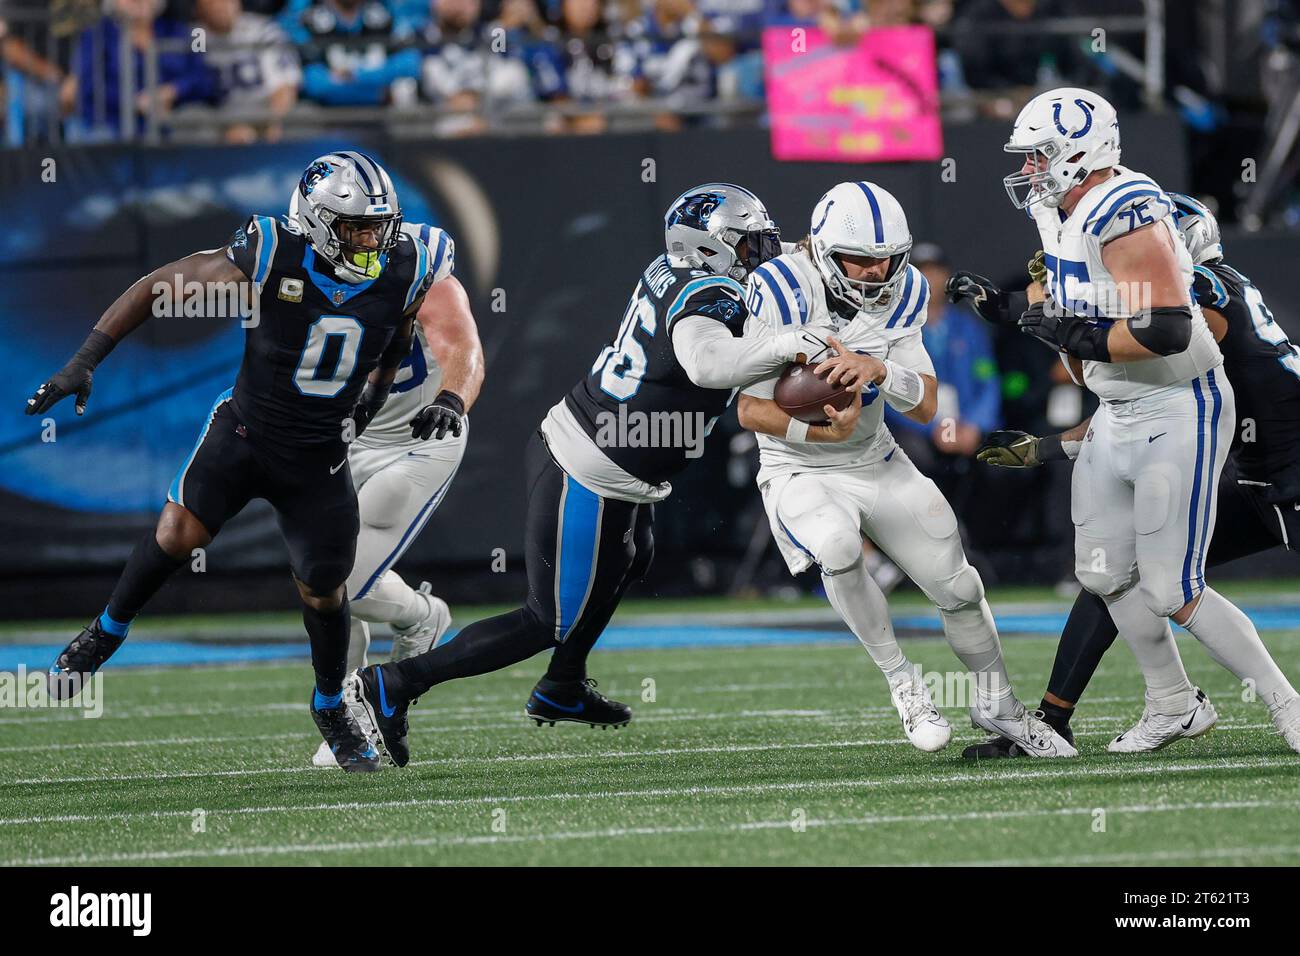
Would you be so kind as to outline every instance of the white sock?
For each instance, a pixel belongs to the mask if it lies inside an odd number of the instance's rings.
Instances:
[[[369,624],[353,615],[351,619],[351,626],[348,649],[347,666],[348,673],[363,668],[367,665],[367,654],[370,643]]]
[[[370,623],[387,623],[396,628],[410,627],[431,614],[431,605],[426,594],[409,586],[396,572],[390,569],[382,574],[364,598],[351,600],[352,615]]]
[[[982,598],[978,603],[951,610],[939,608],[946,637],[954,653],[975,677],[977,694],[985,700],[985,710],[995,716],[1011,716],[1019,705],[1012,692],[1012,687],[1006,669],[995,624],[987,601]]]
[[[888,679],[907,671],[911,666],[898,644],[894,633],[886,600],[879,587],[867,572],[864,562],[861,558],[845,571],[833,575],[822,573],[822,581],[831,604]]]
[[[1197,638],[1216,662],[1243,681],[1250,680],[1257,696],[1272,712],[1297,695],[1296,691],[1276,664],[1263,643],[1253,623],[1246,614],[1211,588],[1206,588],[1185,627]]]
[[[1167,620],[1157,615],[1147,607],[1137,587],[1132,587],[1116,599],[1106,598],[1109,612],[1121,636],[1133,651],[1145,680],[1148,705],[1154,713],[1166,715],[1184,714],[1195,706],[1195,689],[1186,674]]]

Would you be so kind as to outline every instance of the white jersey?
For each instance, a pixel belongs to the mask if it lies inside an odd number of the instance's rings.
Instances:
[[[441,389],[442,371],[427,343],[423,328],[417,320],[414,326],[414,340],[411,352],[401,363],[388,398],[357,442],[368,446],[412,442],[410,422],[422,407],[431,403]],[[450,276],[454,268],[454,242],[444,230],[418,223],[403,223],[401,230],[427,246],[428,267],[433,276],[433,283]]]
[[[1049,296],[1072,313],[1105,322],[1126,318],[1133,314],[1125,305],[1115,280],[1103,263],[1102,250],[1105,243],[1149,224],[1168,231],[1184,278],[1184,287],[1191,288],[1194,266],[1174,223],[1172,202],[1156,183],[1147,177],[1117,165],[1116,175],[1089,190],[1069,215],[1038,202],[1028,210],[1039,229],[1048,276]],[[1197,304],[1192,298],[1192,338],[1184,352],[1137,362],[1111,363],[1084,361],[1085,385],[1103,401],[1123,401],[1147,395],[1172,385],[1186,382],[1222,364],[1222,356]]]
[[[823,281],[808,254],[801,250],[780,256],[757,269],[750,277],[748,301],[750,312],[744,335],[772,335],[805,324],[821,335],[834,334],[846,347],[892,361],[926,375],[934,375],[934,367],[922,342],[921,329],[926,320],[930,292],[927,280],[917,267],[910,266],[896,297],[861,311],[847,320],[830,309]],[[852,437],[839,443],[792,442],[762,433],[756,435],[760,451],[759,485],[778,475],[821,469],[842,469],[871,464],[888,456],[896,445],[883,420],[885,402],[874,384],[863,392],[863,409]],[[778,375],[744,389],[745,394],[771,400]]]
[[[213,36],[210,40],[210,48],[204,56],[205,63],[216,72],[225,103],[239,107],[266,106],[272,94],[287,85],[296,89],[301,85],[301,72],[297,50],[277,23],[269,17],[254,13],[240,13],[228,36]]]

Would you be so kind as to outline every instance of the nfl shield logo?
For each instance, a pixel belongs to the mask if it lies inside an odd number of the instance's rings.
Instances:
[[[335,290],[333,294],[333,303],[340,306],[343,302],[345,297],[343,290]]]

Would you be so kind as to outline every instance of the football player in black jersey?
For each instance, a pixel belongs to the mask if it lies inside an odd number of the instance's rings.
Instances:
[[[1218,223],[1206,206],[1187,196],[1171,193],[1177,225],[1195,264],[1193,292],[1222,351],[1225,370],[1236,391],[1239,427],[1218,488],[1217,520],[1206,563],[1212,567],[1280,545],[1293,552],[1300,549],[1300,353],[1276,323],[1259,290],[1244,276],[1224,263]],[[1071,738],[1070,717],[1101,660],[1118,634],[1102,598],[1081,590],[1067,619],[1042,705],[1044,719],[1059,732]],[[1087,432],[1089,420],[1063,434],[1042,438],[1011,430],[991,433],[977,455],[981,461],[1005,467],[1031,467],[1047,461],[1072,459]],[[1282,736],[1293,750],[1300,751],[1300,699],[1278,669],[1261,664],[1262,677],[1257,689]],[[968,747],[962,755],[969,758],[1021,756],[1020,749],[1004,737]],[[977,289],[974,281],[950,283],[949,291],[974,300],[979,309],[1003,296],[997,289]],[[1185,735],[1178,727],[1143,727],[1138,731],[1148,737],[1138,749],[1157,749]]]
[[[401,231],[400,203],[388,173],[365,154],[347,151],[325,155],[309,165],[295,190],[286,220],[253,215],[224,248],[197,253],[160,267],[123,293],[104,313],[77,354],[27,401],[27,414],[42,414],[66,395],[76,395],[76,414],[84,413],[95,367],[124,337],[154,314],[157,289],[196,282],[208,289],[239,288],[253,312],[245,318],[246,346],[235,386],[219,396],[171,486],[158,525],[136,546],[105,608],[60,654],[49,672],[50,691],[60,698],[74,695],[123,642],[133,619],[173,572],[253,498],[266,498],[276,511],[303,607],[316,678],[310,713],[344,770],[377,770],[378,754],[342,700],[350,622],[345,580],[351,570],[359,524],[357,501],[347,462],[347,443],[360,434],[385,400],[399,365],[412,346],[412,321],[433,275],[427,247]],[[436,403],[421,410],[412,424],[446,413]]]
[[[711,183],[687,191],[671,205],[665,219],[666,252],[644,267],[615,336],[598,355],[588,374],[547,414],[524,454],[528,504],[524,532],[529,591],[523,608],[467,626],[454,640],[415,657],[358,671],[356,691],[391,759],[400,766],[409,759],[406,713],[409,703],[438,683],[496,670],[554,648],[548,671],[528,699],[524,712],[538,722],[569,721],[615,727],[630,721],[631,709],[598,693],[586,673],[586,659],[630,584],[645,574],[652,557],[654,504],[670,494],[669,480],[699,455],[706,431],[729,404],[736,389],[773,373],[799,354],[817,355],[824,346],[807,332],[791,331],[777,336],[742,338],[747,312],[743,285],[752,269],[781,253],[779,233],[758,198],[738,185]],[[855,403],[837,418],[854,419],[861,407]]]

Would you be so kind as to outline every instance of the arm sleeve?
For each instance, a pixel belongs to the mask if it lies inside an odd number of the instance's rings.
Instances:
[[[788,361],[776,337],[769,335],[737,337],[719,321],[698,314],[677,319],[672,330],[673,349],[678,361],[693,383],[703,388],[721,389],[742,387],[778,372]]]

